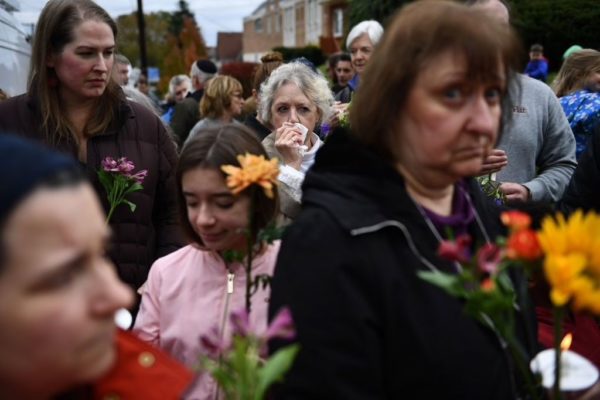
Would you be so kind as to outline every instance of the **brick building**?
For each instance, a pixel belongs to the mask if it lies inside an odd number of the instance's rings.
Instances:
[[[342,40],[347,30],[347,20],[348,0],[266,0],[250,15],[244,18],[243,47],[243,61],[259,62],[261,56],[273,48],[278,46],[291,47],[303,47],[309,45],[320,46],[326,54],[338,51],[343,47]]]

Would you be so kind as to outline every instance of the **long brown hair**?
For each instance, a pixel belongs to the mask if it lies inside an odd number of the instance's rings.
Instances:
[[[196,232],[189,221],[185,198],[183,194],[182,181],[184,173],[197,168],[208,169],[219,171],[225,180],[225,173],[221,171],[221,166],[228,165],[240,166],[238,155],[248,153],[269,158],[261,143],[253,132],[240,124],[227,124],[222,127],[204,130],[190,139],[182,149],[176,169],[176,179],[180,224],[186,237],[201,247],[205,247],[200,237]],[[251,190],[257,188],[251,188],[240,195],[253,195],[254,213],[254,226],[250,229],[254,235],[274,221],[279,208],[277,188],[274,189],[274,198],[267,197],[263,190]]]
[[[52,54],[59,54],[67,44],[74,40],[74,29],[84,21],[92,20],[105,23],[111,28],[116,42],[117,32],[117,26],[115,22],[106,11],[91,0],[50,0],[43,9],[38,21],[32,47],[32,56],[28,80],[28,95],[39,102],[43,130],[46,134],[48,141],[57,142],[64,139],[76,138],[76,134],[59,97],[58,91],[60,83],[57,79],[54,69],[46,65],[47,61]],[[124,98],[120,89],[116,83],[109,79],[105,91],[99,98],[95,111],[84,127],[84,134],[89,137],[105,131],[116,117],[119,102]]]

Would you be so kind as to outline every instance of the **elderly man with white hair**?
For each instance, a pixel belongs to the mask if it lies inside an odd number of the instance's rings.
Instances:
[[[349,103],[353,92],[357,89],[362,75],[375,47],[383,35],[383,28],[380,23],[374,20],[367,20],[359,23],[352,28],[347,37],[346,42],[346,46],[351,55],[352,64],[355,74],[346,87],[336,95],[336,100],[342,103]]]
[[[176,105],[181,102],[186,98],[192,87],[191,79],[185,74],[180,75],[176,75],[171,78],[169,82],[169,89],[167,94],[165,103],[162,105],[163,111],[161,119],[166,123],[170,125]]]

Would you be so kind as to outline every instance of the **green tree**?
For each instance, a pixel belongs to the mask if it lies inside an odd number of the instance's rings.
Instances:
[[[558,70],[562,62],[562,55],[567,48],[574,44],[578,44],[583,47],[598,48],[598,38],[600,38],[600,10],[597,0],[513,0],[511,13],[513,24],[520,34],[527,50],[531,44],[538,43],[543,44],[546,57],[550,58],[550,69]]]
[[[167,33],[170,20],[170,14],[165,12],[145,14],[147,52],[148,64],[151,66],[160,66],[169,50],[168,46]],[[139,36],[136,13],[133,13],[128,15],[118,16],[117,21],[119,32],[117,43],[118,47],[118,51],[128,57],[134,66],[140,66]]]
[[[194,19],[194,16],[189,9],[189,6],[186,0],[179,0],[178,5],[179,9],[171,15],[171,18],[169,26],[169,31],[174,37],[178,37],[184,27],[184,18],[190,18]]]
[[[378,21],[385,26],[388,18],[393,15],[396,10],[403,5],[412,1],[413,0],[350,0],[350,28],[362,21],[373,19]]]
[[[158,67],[161,74],[161,79],[158,85],[159,91],[164,92],[171,77],[177,74],[188,74],[190,65],[193,61],[207,56],[206,45],[196,21],[185,0],[178,0],[179,9],[172,13],[160,12],[145,14],[147,55],[148,65]],[[117,42],[118,51],[128,57],[134,66],[140,66],[139,37],[136,12],[116,18],[119,31]]]

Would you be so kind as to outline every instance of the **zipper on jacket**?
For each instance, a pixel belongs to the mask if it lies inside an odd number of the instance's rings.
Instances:
[[[234,285],[234,279],[235,275],[233,273],[229,272],[227,276],[227,294],[229,295],[233,293]]]
[[[228,270],[227,277],[225,299],[225,305],[222,316],[219,334],[221,342],[223,342],[225,330],[226,325],[228,316],[229,306],[231,296],[234,290],[234,281],[235,275],[232,271]],[[220,389],[217,384],[216,389],[214,395],[214,399],[218,400],[220,395]]]

